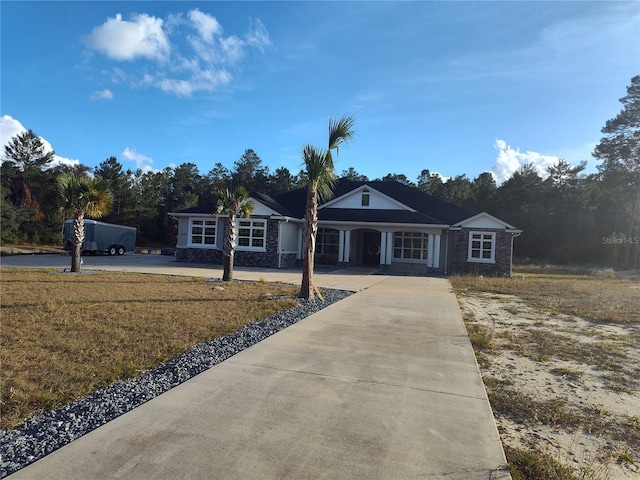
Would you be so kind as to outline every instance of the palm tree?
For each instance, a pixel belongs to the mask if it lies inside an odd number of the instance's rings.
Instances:
[[[302,279],[299,297],[309,300],[314,299],[315,295],[322,299],[321,295],[315,286],[313,276],[316,236],[318,228],[318,199],[324,200],[331,197],[336,180],[332,155],[333,148],[338,153],[339,146],[351,140],[354,135],[353,128],[354,120],[348,116],[342,116],[339,120],[329,119],[329,137],[328,148],[324,150],[308,144],[303,148],[302,155],[303,161],[306,168],[307,184],[307,198],[304,231],[304,246]]]
[[[73,252],[71,268],[71,272],[81,272],[81,253],[85,235],[84,216],[98,218],[108,213],[111,207],[112,201],[111,193],[102,181],[77,172],[64,172],[58,178],[58,193],[63,212],[72,215],[74,221],[72,235]]]
[[[216,204],[216,215],[227,214],[227,218],[225,223],[223,243],[223,263],[224,267],[222,281],[233,281],[233,267],[237,233],[237,228],[236,221],[237,217],[244,217],[249,218],[254,209],[254,203],[248,199],[249,195],[245,188],[239,186],[231,190],[227,188],[219,189],[215,192]]]

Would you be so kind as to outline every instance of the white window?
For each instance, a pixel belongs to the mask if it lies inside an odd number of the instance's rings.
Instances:
[[[393,258],[399,260],[404,260],[427,261],[428,257],[428,234],[415,232],[394,232],[394,239]]]
[[[318,254],[337,255],[339,247],[339,231],[334,229],[330,229],[320,228],[317,233],[316,238],[316,253]]]
[[[201,220],[191,219],[189,229],[189,243],[192,245],[203,245],[215,247],[216,243],[216,220]]]
[[[238,220],[238,228],[237,241],[238,249],[243,250],[260,250],[264,251],[266,248],[266,220]]]
[[[363,206],[368,207],[370,204],[370,194],[368,193],[362,193],[361,200],[361,206]]]
[[[470,232],[469,236],[468,257],[468,262],[478,262],[495,263],[495,250],[496,232]]]

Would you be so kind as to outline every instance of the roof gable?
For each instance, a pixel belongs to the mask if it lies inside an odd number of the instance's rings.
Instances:
[[[485,212],[483,212],[458,222],[451,227],[477,228],[500,229],[518,231],[517,228]]]
[[[475,213],[426,193],[415,187],[408,186],[395,181],[353,181],[346,179],[339,179],[333,190],[333,197],[320,202],[320,207],[334,208],[338,200],[351,193],[361,192],[363,186],[373,190],[383,198],[387,198],[396,202],[406,211],[418,212],[431,218],[438,224],[450,225],[471,217]],[[297,218],[303,218],[305,214],[307,188],[302,188],[272,196],[274,200],[288,210]],[[397,205],[394,210],[401,210]],[[356,198],[360,198],[359,194]],[[335,202],[332,206],[331,202]]]
[[[358,187],[338,197],[336,197],[322,204],[319,209],[327,208],[338,209],[353,209],[376,210],[401,210],[415,212],[416,210],[379,191],[365,183],[365,184]],[[363,195],[368,195],[367,204],[363,206]]]

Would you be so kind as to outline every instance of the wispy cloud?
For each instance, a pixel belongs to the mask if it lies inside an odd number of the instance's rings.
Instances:
[[[141,153],[137,152],[135,148],[126,147],[122,153],[122,157],[126,159],[135,163],[136,169],[140,169],[145,173],[153,170],[152,166],[153,160],[149,157]]]
[[[541,29],[537,37],[525,45],[506,46],[498,50],[472,51],[465,55],[450,59],[448,65],[450,77],[465,81],[496,77],[511,78],[525,77],[532,80],[547,81],[554,80],[560,76],[573,75],[576,81],[584,80],[580,75],[588,77],[599,73],[606,74],[608,68],[622,64],[631,65],[637,57],[637,45],[628,39],[637,38],[640,15],[636,4],[632,2],[612,2],[602,8],[552,23]],[[522,8],[530,8],[525,3]]]
[[[94,101],[97,100],[110,100],[114,98],[112,91],[108,89],[104,89],[104,90],[93,92],[90,96],[90,100]]]
[[[127,80],[131,86],[154,87],[177,96],[188,97],[199,91],[215,91],[231,83],[233,78],[232,71],[248,54],[249,48],[264,52],[271,43],[267,29],[259,19],[251,19],[248,31],[242,36],[224,35],[222,26],[215,17],[196,8],[185,13],[171,14],[165,20],[145,14],[133,15],[130,20],[123,20],[120,14],[106,20],[104,24],[95,28],[84,40],[87,46],[104,54],[112,60],[130,62],[113,69],[113,82]],[[131,61],[142,58],[152,61],[138,72],[139,64]]]
[[[10,142],[12,138],[27,131],[27,130],[21,123],[21,122],[8,115],[4,115],[0,117],[0,159],[5,160],[7,159],[5,152],[5,146]],[[62,164],[65,165],[78,166],[81,161],[64,157],[54,154],[54,158],[50,165],[51,167]],[[45,153],[50,152],[54,150],[51,144],[47,140],[40,136],[40,138],[44,146]]]
[[[509,179],[513,173],[526,164],[532,164],[539,173],[541,177],[546,178],[548,174],[547,168],[554,165],[560,160],[557,156],[546,155],[533,151],[520,152],[519,148],[514,149],[503,140],[497,139],[494,146],[498,152],[496,163],[492,165],[491,171],[498,185]]]

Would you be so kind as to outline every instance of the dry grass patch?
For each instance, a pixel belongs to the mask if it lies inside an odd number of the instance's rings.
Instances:
[[[452,277],[451,281],[457,294],[469,336],[473,345],[513,477],[517,479],[535,480],[550,479],[626,480],[640,476],[640,421],[637,414],[640,409],[640,309],[637,280],[617,278],[614,271],[594,276],[550,268],[530,269],[514,278]]]
[[[297,303],[293,296],[298,291],[290,285],[263,283],[208,283],[202,278],[178,277],[155,275],[114,273],[63,274],[50,271],[16,270],[2,269],[2,342],[0,384],[1,428],[11,428],[32,414],[59,407],[111,383],[137,374],[169,359],[194,345],[237,330],[245,325],[267,317],[278,311],[294,307]]]
[[[451,276],[451,282],[460,293],[466,291],[516,295],[526,300],[536,307],[552,313],[560,313],[579,316],[585,319],[604,322],[627,323],[640,321],[640,301],[638,301],[638,280],[599,275],[580,275],[563,271],[551,271],[524,269],[514,269],[514,278],[470,276]]]

